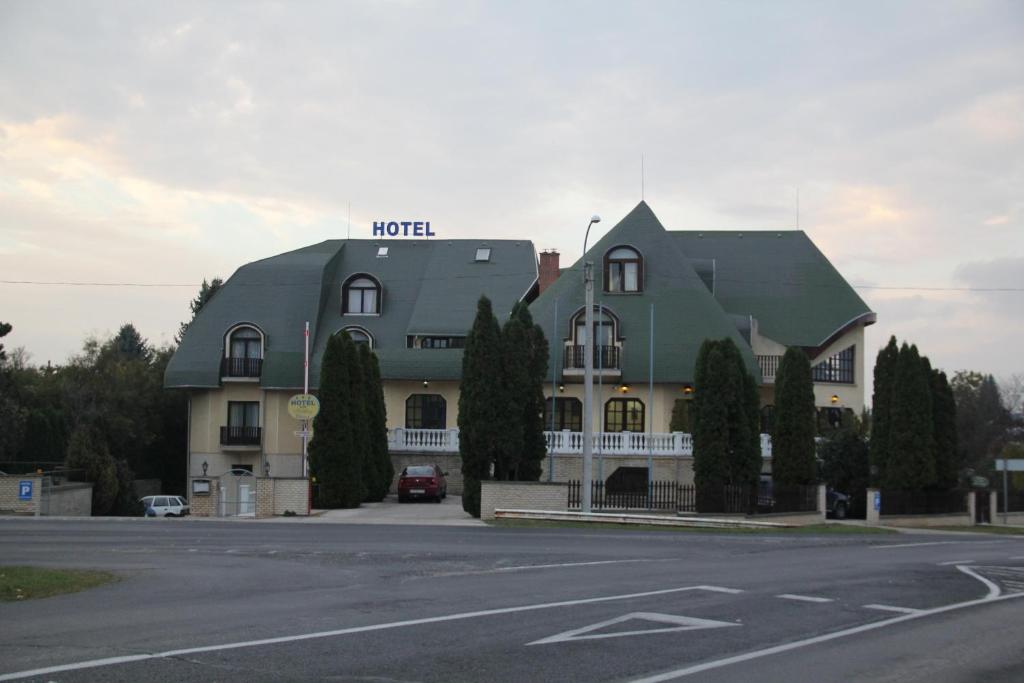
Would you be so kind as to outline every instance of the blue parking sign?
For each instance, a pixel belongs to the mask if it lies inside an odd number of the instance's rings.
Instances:
[[[19,482],[19,500],[32,500],[33,494],[33,480],[23,480]]]

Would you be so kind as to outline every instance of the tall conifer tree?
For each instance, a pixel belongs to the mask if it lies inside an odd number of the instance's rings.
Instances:
[[[485,296],[481,296],[473,325],[467,336],[460,387],[458,421],[463,480],[463,508],[477,518],[480,514],[480,482],[490,478],[491,465],[503,449],[503,441],[507,436],[508,405],[505,395],[501,337],[501,330],[493,313],[491,303]]]
[[[816,480],[816,467],[815,444],[816,426],[815,405],[810,362],[804,351],[796,347],[790,347],[783,356],[776,375],[775,388],[775,420],[772,435],[772,481],[785,485],[797,485],[810,484]]]
[[[366,397],[367,413],[367,423],[369,438],[370,460],[376,471],[375,490],[368,493],[368,500],[375,501],[383,500],[389,492],[394,475],[394,470],[387,444],[386,409],[378,360],[376,354],[371,351],[367,345],[359,345],[360,359],[365,376],[365,381],[368,388]]]
[[[874,369],[874,388],[873,392],[869,449],[871,466],[874,472],[872,482],[879,483],[886,480],[886,471],[889,459],[889,443],[892,397],[895,378],[895,368],[900,353],[895,336],[891,336],[887,345],[878,352]]]
[[[319,504],[329,507],[357,508],[366,496],[361,472],[363,455],[356,447],[357,443],[354,433],[354,412],[349,396],[353,382],[352,341],[347,333],[341,332],[328,340],[321,367],[319,395],[321,409],[314,421],[314,436],[308,447],[311,473],[316,478],[319,489]]]
[[[952,390],[944,372],[936,369],[931,371],[932,410],[935,450],[936,488],[942,490],[950,490],[956,487],[959,479],[959,470],[956,419],[956,406]]]
[[[934,436],[932,418],[930,366],[923,362],[915,346],[904,343],[900,349],[895,369],[889,428],[888,461],[882,485],[890,489],[923,490],[934,485],[936,481]]]
[[[526,333],[529,350],[529,359],[526,385],[520,389],[522,413],[523,449],[517,472],[517,479],[521,481],[539,481],[542,471],[542,464],[547,452],[543,421],[545,402],[543,385],[547,374],[549,349],[547,340],[542,328],[534,323],[528,307],[524,302],[519,302],[513,310],[512,316],[519,320]]]
[[[723,490],[727,480],[726,463],[729,456],[729,432],[726,384],[726,360],[716,340],[705,340],[699,350],[695,368],[695,391],[692,415],[694,422],[693,442],[694,454],[693,464],[697,509],[702,512],[722,511],[724,507]]]

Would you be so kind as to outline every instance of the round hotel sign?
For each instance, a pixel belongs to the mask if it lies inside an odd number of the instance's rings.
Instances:
[[[314,396],[310,394],[298,394],[293,396],[289,399],[287,409],[289,413],[293,418],[301,420],[310,420],[314,418],[318,415],[320,408],[319,400]]]

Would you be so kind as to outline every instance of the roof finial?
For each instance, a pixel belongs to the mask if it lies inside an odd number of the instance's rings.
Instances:
[[[644,155],[645,154],[641,153],[641,198],[643,202],[645,199],[645,178],[644,159]]]

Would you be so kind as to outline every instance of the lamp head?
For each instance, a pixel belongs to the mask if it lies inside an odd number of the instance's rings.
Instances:
[[[601,219],[599,215],[595,214],[594,214],[590,220],[591,225],[592,224],[601,222]]]

